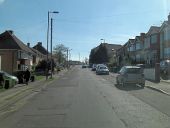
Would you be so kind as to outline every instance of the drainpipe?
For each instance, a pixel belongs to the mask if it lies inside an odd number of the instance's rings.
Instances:
[[[14,55],[15,51],[12,51],[12,75],[14,72]]]

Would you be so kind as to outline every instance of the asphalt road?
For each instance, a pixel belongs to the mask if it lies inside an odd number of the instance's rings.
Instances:
[[[109,75],[109,76],[96,75],[88,69],[81,69],[80,67],[76,67],[70,71],[63,76],[53,82],[45,88],[35,95],[27,99],[27,102],[21,108],[16,111],[12,112],[2,119],[0,121],[0,127],[5,128],[170,128],[170,122],[169,111],[168,107],[170,102],[170,97],[149,89],[145,88],[143,89],[139,87],[133,86],[129,86],[125,88],[120,87],[115,85],[115,78]]]

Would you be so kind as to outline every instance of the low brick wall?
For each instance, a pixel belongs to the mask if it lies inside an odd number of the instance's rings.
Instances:
[[[156,79],[155,72],[155,68],[148,68],[144,69],[144,71],[145,79],[153,81],[157,80]]]

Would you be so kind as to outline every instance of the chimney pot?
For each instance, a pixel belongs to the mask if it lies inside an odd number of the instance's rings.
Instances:
[[[8,30],[8,31],[12,36],[14,32],[12,30]]]
[[[42,42],[38,42],[38,45],[42,46]]]
[[[30,47],[30,43],[27,43],[27,46]]]
[[[168,18],[168,22],[170,22],[170,14],[169,12]]]

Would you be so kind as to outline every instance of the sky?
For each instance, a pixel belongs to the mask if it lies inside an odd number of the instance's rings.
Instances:
[[[127,42],[129,38],[134,38],[142,32],[146,33],[151,26],[161,26],[162,22],[166,20],[168,15],[170,11],[170,0],[105,0],[0,0],[0,33],[2,33],[6,30],[13,30],[15,35],[26,44],[28,42],[33,46],[37,44],[37,42],[41,42],[46,49],[47,35],[46,37],[47,29],[47,17],[48,11],[58,11],[58,14],[50,14],[50,17],[54,19],[53,24],[53,46],[56,46],[58,44],[63,44],[71,50],[71,60],[79,60],[79,54],[80,56],[80,60],[83,61],[85,57],[89,57],[91,49],[97,46],[104,41],[99,39],[105,39],[105,42],[112,44],[120,44],[122,45]]]

